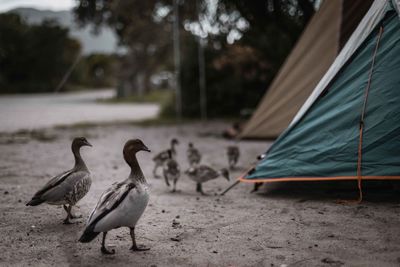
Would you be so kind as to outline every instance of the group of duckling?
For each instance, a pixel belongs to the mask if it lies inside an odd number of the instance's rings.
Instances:
[[[194,147],[193,143],[189,142],[186,154],[188,163],[190,167],[184,172],[190,179],[196,183],[196,191],[204,195],[205,194],[202,188],[202,184],[208,181],[215,179],[219,177],[223,177],[229,181],[229,173],[228,169],[224,168],[216,170],[204,164],[200,164],[202,155],[198,149]],[[170,148],[159,153],[153,158],[155,165],[153,171],[154,178],[159,178],[157,171],[158,168],[162,167],[163,175],[167,186],[170,187],[170,180],[173,184],[171,192],[176,192],[176,185],[181,175],[180,167],[177,161],[177,154],[176,147],[180,142],[175,138],[171,140]],[[236,146],[229,146],[227,149],[227,153],[229,168],[233,169],[237,164],[240,154],[239,148]]]
[[[103,192],[88,219],[84,230],[78,242],[86,243],[93,240],[102,232],[101,253],[106,254],[114,254],[116,250],[108,250],[105,244],[106,236],[109,230],[125,227],[129,228],[132,242],[131,251],[144,251],[150,249],[136,244],[135,227],[147,206],[149,199],[148,184],[136,158],[136,153],[140,151],[150,152],[149,148],[139,139],[133,139],[126,142],[123,149],[123,155],[126,162],[131,168],[128,178],[121,182],[116,182]],[[45,203],[52,205],[62,205],[67,214],[63,224],[71,224],[75,217],[71,208],[89,192],[92,182],[90,172],[79,152],[82,146],[93,146],[83,137],[78,137],[73,140],[71,147],[75,162],[73,168],[50,179],[32,198],[26,205],[35,206]],[[202,154],[189,142],[187,156],[191,167],[185,172],[191,179],[197,183],[197,191],[203,194],[201,183],[222,176],[229,180],[229,175],[226,169],[217,171],[205,165],[199,165]],[[169,187],[169,180],[173,180],[173,191],[176,191],[176,183],[180,175],[179,165],[175,159],[176,155],[175,146],[179,143],[175,138],[171,142],[171,148],[161,152],[153,159],[156,164],[154,170],[154,175],[158,167],[162,166],[165,180]],[[238,148],[231,156],[228,147],[228,154],[229,162],[236,164],[239,154]]]

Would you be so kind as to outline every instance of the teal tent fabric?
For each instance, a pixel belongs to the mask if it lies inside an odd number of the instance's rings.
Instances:
[[[299,122],[285,131],[276,141],[268,152],[266,157],[250,172],[242,178],[249,181],[263,179],[267,181],[282,178],[298,178],[311,177],[320,178],[357,176],[357,170],[360,118],[373,55],[379,33],[380,25],[384,28],[375,59],[365,116],[362,152],[362,176],[400,176],[400,20],[396,13],[393,9],[387,11],[386,15],[378,26],[363,43],[322,94],[311,107]]]

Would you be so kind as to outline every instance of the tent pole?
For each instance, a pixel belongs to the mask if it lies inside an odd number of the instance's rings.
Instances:
[[[222,196],[226,194],[224,193],[227,193],[229,191],[238,184],[241,182],[238,180],[230,186],[223,192],[219,195]]]
[[[174,61],[175,69],[174,74],[175,84],[175,98],[176,104],[175,102],[176,115],[177,121],[181,121],[182,117],[182,111],[181,80],[180,67],[181,69],[180,48],[179,25],[179,0],[173,0],[173,12],[174,16],[173,25],[173,41]]]

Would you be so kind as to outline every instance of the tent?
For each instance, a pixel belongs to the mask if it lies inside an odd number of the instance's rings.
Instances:
[[[239,179],[243,182],[313,181],[340,180],[357,180],[360,188],[362,180],[389,180],[400,179],[400,23],[400,0],[376,0],[334,62],[315,88],[286,130],[282,133],[255,167]]]
[[[339,52],[371,5],[372,0],[325,0],[318,11],[313,17],[306,28],[275,78],[259,105],[257,109],[240,134],[240,138],[276,138],[288,125],[318,82],[322,77],[334,60]]]

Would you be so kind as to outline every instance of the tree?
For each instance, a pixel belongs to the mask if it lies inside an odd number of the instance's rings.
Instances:
[[[183,116],[199,116],[199,100],[197,40],[200,36],[206,44],[205,49],[208,104],[208,113],[212,116],[237,116],[242,108],[254,108],[281,65],[313,13],[316,0],[221,0],[217,1],[201,0],[199,12],[193,1],[181,0],[179,6],[181,34],[182,68],[181,67],[183,107]],[[172,8],[172,1],[162,0],[141,1],[137,0],[80,0],[75,12],[79,21],[84,24],[91,23],[97,26],[105,24],[113,28],[119,37],[120,44],[128,48],[120,74],[121,89],[128,94],[133,91],[145,93],[148,89],[148,77],[159,70],[172,70],[172,43],[170,23],[173,19]],[[141,80],[143,85],[141,90]]]
[[[135,93],[140,95],[150,91],[150,79],[151,75],[165,68],[165,64],[169,64],[171,56],[169,52],[171,48],[171,26],[162,19],[169,14],[169,7],[164,5],[161,1],[153,0],[143,1],[137,0],[125,1],[121,0],[117,1],[80,0],[78,5],[75,9],[76,18],[82,25],[90,23],[94,24],[94,29],[101,25],[106,25],[114,29],[119,38],[119,42],[127,51],[126,55],[123,60],[119,73],[120,87],[120,96],[125,96]]]
[[[68,30],[59,26],[54,21],[44,21],[43,24],[30,26],[21,19],[19,15],[11,13],[0,14],[0,55],[0,87],[3,92],[40,92],[53,91],[75,59],[80,52],[80,46],[79,42],[68,37]]]

